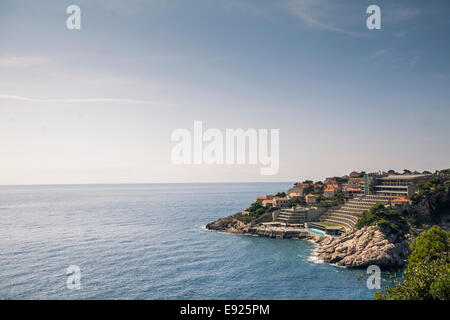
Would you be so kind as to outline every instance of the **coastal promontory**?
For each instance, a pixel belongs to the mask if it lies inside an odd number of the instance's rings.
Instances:
[[[419,234],[436,224],[447,231],[450,224],[450,168],[432,174],[428,172],[410,174],[409,169],[402,174],[394,172],[371,174],[352,172],[349,176],[328,178],[314,183],[309,180],[294,184],[288,191],[257,198],[246,210],[205,225],[207,229],[230,233],[254,235],[274,238],[305,239],[314,241],[317,245],[315,252],[317,258],[323,262],[351,268],[366,268],[371,265],[376,265],[384,270],[398,269],[404,266],[410,253],[410,245]]]

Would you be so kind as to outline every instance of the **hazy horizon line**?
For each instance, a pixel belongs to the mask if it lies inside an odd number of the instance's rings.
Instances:
[[[0,187],[6,187],[29,186],[85,186],[106,185],[138,185],[161,184],[228,184],[243,183],[241,184],[248,183],[295,183],[299,181],[221,181],[219,182],[151,182],[119,183],[47,183],[25,184],[0,184]]]

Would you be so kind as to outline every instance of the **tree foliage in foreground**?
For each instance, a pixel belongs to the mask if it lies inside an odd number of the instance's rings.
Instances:
[[[450,274],[449,247],[450,233],[443,230],[437,226],[434,226],[430,229],[422,232],[416,240],[410,247],[412,251],[408,261],[408,265],[403,275],[393,282],[393,287],[387,287],[384,292],[377,292],[374,299],[381,300],[450,300]]]

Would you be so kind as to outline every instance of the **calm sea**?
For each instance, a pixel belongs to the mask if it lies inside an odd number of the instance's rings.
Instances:
[[[366,288],[366,279],[358,280],[365,270],[351,270],[314,262],[312,254],[315,244],[304,240],[285,240],[226,234],[205,230],[204,226],[215,219],[226,216],[245,208],[259,195],[287,190],[291,183],[225,183],[221,184],[164,184],[108,185],[26,186],[0,187],[0,299],[372,299],[373,291]],[[81,288],[77,290],[68,289],[66,269],[73,264],[81,269]]]

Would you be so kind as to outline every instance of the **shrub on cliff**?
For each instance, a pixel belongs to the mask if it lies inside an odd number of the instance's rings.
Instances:
[[[296,198],[290,199],[290,202],[289,207],[293,207],[298,205],[302,206],[306,206],[307,205],[306,201],[304,197],[299,197],[301,198]]]
[[[366,226],[379,226],[383,230],[384,230],[396,233],[405,233],[410,229],[406,221],[397,211],[386,208],[382,203],[378,203],[362,214],[358,219],[356,226],[357,229],[360,229]]]
[[[248,215],[239,214],[236,216],[238,220],[240,220],[244,222],[250,222],[268,212],[270,212],[274,210],[270,205],[266,207],[262,206],[259,202],[255,202],[250,205],[251,206],[244,211],[248,211]]]
[[[449,247],[450,233],[443,230],[435,225],[431,229],[422,232],[416,240],[410,247],[412,252],[408,260],[408,265],[403,275],[393,282],[394,286],[386,288],[384,292],[377,292],[374,299],[381,300],[450,300],[450,274]]]
[[[450,179],[446,178],[437,177],[430,179],[428,182],[420,184],[417,185],[417,190],[416,194],[413,195],[411,199],[414,205],[418,203],[423,199],[432,195],[438,192],[446,190],[449,190],[450,186]]]
[[[341,198],[336,198],[332,200],[326,200],[322,197],[319,197],[320,201],[318,202],[317,207],[324,207],[326,208],[333,207],[337,206],[342,205],[344,200],[339,199]]]

